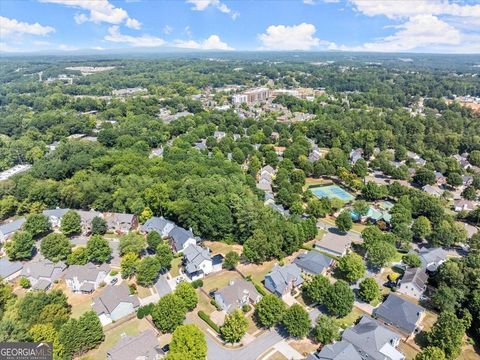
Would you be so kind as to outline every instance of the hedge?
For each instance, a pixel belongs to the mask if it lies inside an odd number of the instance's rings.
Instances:
[[[214,330],[218,333],[220,333],[220,329],[217,324],[214,323],[209,316],[209,315],[204,312],[205,311],[200,310],[199,312],[198,310],[198,316],[203,320]]]
[[[137,313],[137,318],[140,319],[144,318],[145,316],[150,315],[153,310],[155,304],[151,303],[138,308]]]
[[[255,283],[257,282],[252,281],[253,284],[257,291],[263,296],[267,296],[268,294],[268,293],[261,284]]]

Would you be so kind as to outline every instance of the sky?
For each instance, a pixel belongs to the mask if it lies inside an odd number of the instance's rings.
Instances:
[[[109,49],[135,49],[150,48],[168,51],[184,49],[191,50],[254,51],[354,51],[444,53],[480,53],[480,0],[255,0],[9,0],[0,0],[0,52],[70,51],[89,50],[108,53]]]

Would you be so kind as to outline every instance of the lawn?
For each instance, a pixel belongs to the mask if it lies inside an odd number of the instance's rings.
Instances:
[[[179,271],[182,261],[182,257],[177,257],[179,258],[175,258],[172,260],[170,273],[172,277],[176,277],[180,275],[180,271]]]
[[[204,241],[204,243],[203,244],[211,250],[212,254],[216,255],[217,254],[221,254],[225,256],[228,252],[233,251],[234,251],[240,254],[243,252],[243,246],[238,244],[227,244],[222,242],[216,241]]]
[[[228,285],[229,281],[242,278],[237,272],[233,271],[223,271],[216,274],[210,275],[203,279],[204,283],[203,289],[208,293],[214,289],[220,289]]]
[[[400,341],[399,348],[398,348],[405,356],[406,360],[413,360],[418,352],[416,349],[407,343],[403,342],[405,341]]]
[[[106,359],[107,355],[107,351],[114,346],[118,341],[123,333],[132,336],[136,336],[141,332],[150,328],[151,328],[150,324],[144,319],[140,319],[134,318],[112,329],[105,332],[105,339],[100,345],[97,349],[94,349],[86,354],[85,357],[94,360],[102,360]]]
[[[72,317],[77,318],[78,318],[83,314],[88,311],[92,310],[91,304],[92,302],[92,298],[88,295],[83,295],[84,297],[83,301],[76,301],[75,304],[72,304],[69,298],[69,302],[72,306]]]
[[[197,288],[198,302],[197,306],[195,310],[195,311],[199,311],[201,310],[208,314],[209,316],[214,310],[215,312],[215,307],[209,302],[213,299],[210,298]]]
[[[147,297],[151,295],[153,295],[152,294],[149,288],[144,287],[139,285],[137,285],[137,296],[142,299]]]
[[[237,269],[245,276],[251,276],[255,282],[262,283],[266,274],[269,273],[275,264],[278,263],[278,260],[274,260],[272,261],[266,262],[258,265],[256,264],[238,265]]]
[[[253,314],[253,312],[251,315],[246,317],[248,324],[247,333],[252,334],[259,330],[259,329],[255,323],[252,318]]]
[[[340,327],[344,328],[344,329],[352,326],[361,316],[366,315],[364,312],[356,307],[353,307],[352,311],[349,314],[342,318],[339,318],[335,319],[335,320]]]

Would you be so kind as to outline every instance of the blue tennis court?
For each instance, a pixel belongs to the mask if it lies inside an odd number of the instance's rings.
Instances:
[[[327,197],[331,199],[336,198],[337,198],[343,201],[348,202],[352,201],[355,197],[337,185],[330,185],[326,186],[323,186],[319,187],[311,188],[310,189],[314,195],[320,198]]]

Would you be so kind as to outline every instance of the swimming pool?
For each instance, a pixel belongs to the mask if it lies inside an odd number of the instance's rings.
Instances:
[[[336,198],[346,202],[349,202],[355,199],[355,197],[337,185],[327,185],[329,186],[325,186],[310,188],[310,189],[314,195],[320,198],[327,197],[331,199]]]

